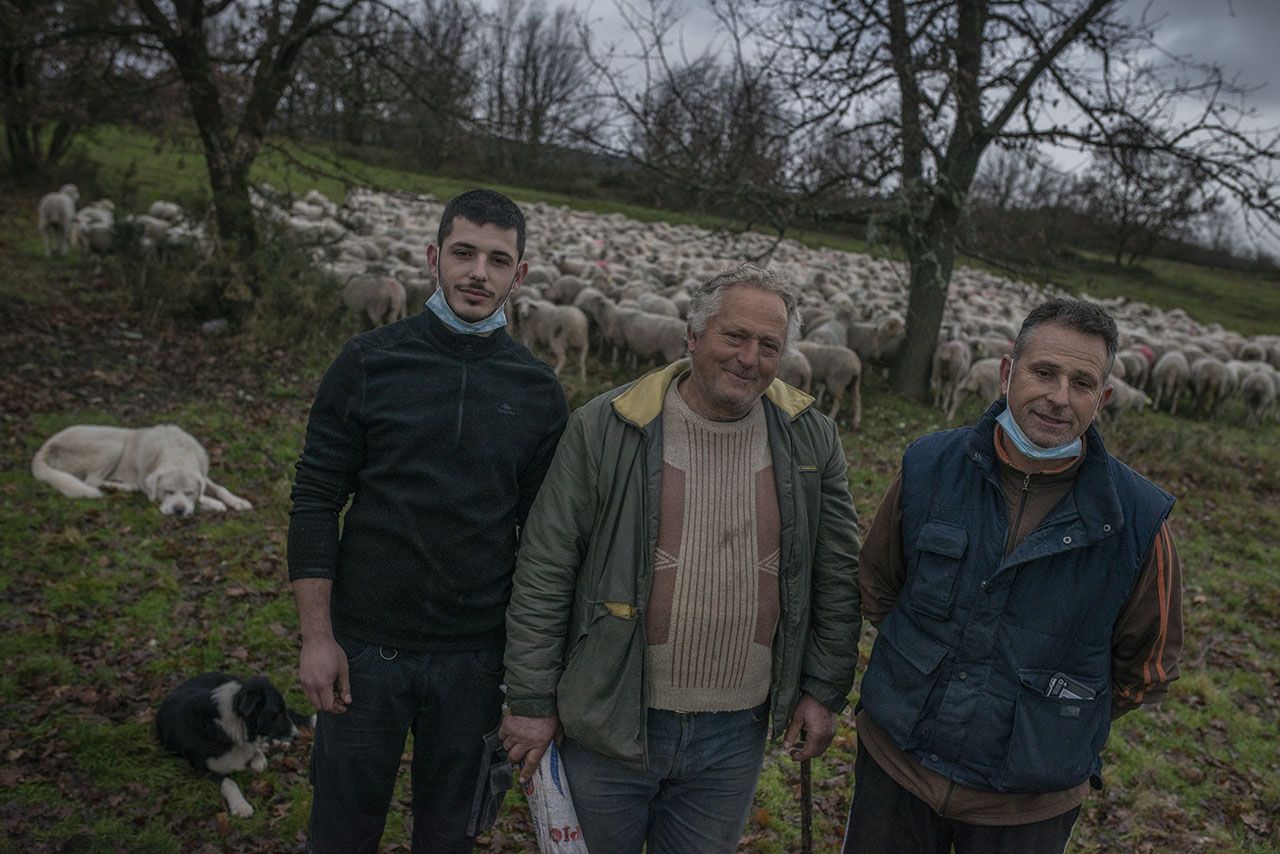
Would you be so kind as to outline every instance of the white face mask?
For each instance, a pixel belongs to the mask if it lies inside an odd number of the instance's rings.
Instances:
[[[500,305],[494,313],[480,321],[470,322],[459,317],[448,304],[444,296],[443,288],[438,288],[426,302],[426,307],[430,309],[434,314],[452,330],[461,334],[484,334],[506,326],[507,322],[504,307]]]
[[[1025,457],[1036,460],[1050,460],[1074,458],[1080,454],[1082,447],[1082,440],[1078,437],[1072,441],[1057,447],[1045,448],[1034,443],[1022,430],[1013,415],[1011,409],[1006,408],[996,419],[1019,452]]]

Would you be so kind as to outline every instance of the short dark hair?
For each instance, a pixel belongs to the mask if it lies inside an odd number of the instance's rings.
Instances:
[[[441,216],[436,245],[442,248],[453,227],[454,220],[460,216],[478,225],[495,225],[502,229],[515,229],[517,237],[517,260],[523,258],[526,241],[526,226],[524,217],[518,206],[509,197],[490,189],[473,189],[457,195],[447,203]]]
[[[1013,347],[1012,356],[1016,360],[1023,350],[1034,329],[1042,323],[1056,324],[1085,334],[1100,337],[1107,347],[1108,359],[1104,379],[1109,374],[1114,363],[1118,344],[1118,332],[1116,323],[1107,311],[1097,304],[1084,300],[1062,297],[1048,300],[1035,307],[1024,320]]]

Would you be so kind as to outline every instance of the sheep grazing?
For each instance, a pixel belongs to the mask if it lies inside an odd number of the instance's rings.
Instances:
[[[1186,357],[1178,350],[1171,350],[1161,355],[1151,370],[1150,387],[1154,393],[1153,409],[1159,409],[1162,402],[1167,402],[1171,416],[1176,414],[1177,403],[1179,397],[1189,384],[1191,375],[1190,365]]]
[[[1145,392],[1130,385],[1122,379],[1112,375],[1105,384],[1113,389],[1111,396],[1104,406],[1102,411],[1111,419],[1118,418],[1121,413],[1127,411],[1134,411],[1141,412],[1143,408],[1151,404],[1151,399]]]
[[[956,386],[968,371],[972,362],[970,347],[962,341],[953,340],[939,343],[934,355],[930,381],[930,386],[934,391],[934,400],[933,405],[945,411]]]
[[[638,311],[620,310],[617,322],[626,351],[634,362],[651,361],[655,360],[660,364],[667,364],[682,358],[687,350],[686,323],[680,319]]]
[[[56,235],[61,255],[66,255],[74,240],[76,225],[76,208],[79,198],[78,188],[73,184],[65,184],[57,191],[45,195],[39,202],[37,211],[38,227],[43,243],[45,256],[49,257],[51,253],[49,241],[50,231]]]
[[[776,376],[784,382],[794,387],[809,392],[812,382],[812,368],[806,356],[797,349],[788,349],[780,359]]]
[[[1216,414],[1220,403],[1234,391],[1234,378],[1226,364],[1211,356],[1204,356],[1191,364],[1191,386],[1196,402],[1197,411],[1204,415],[1212,416]]]
[[[853,408],[852,425],[856,430],[860,425],[861,415],[860,383],[863,366],[856,352],[840,345],[831,345],[813,341],[802,341],[797,343],[797,348],[809,362],[815,387],[820,384],[832,396],[832,407],[828,414],[832,419],[836,418],[846,393],[851,393]]]
[[[405,288],[397,279],[385,276],[357,276],[347,281],[342,290],[342,300],[347,309],[364,315],[374,327],[396,321],[406,316],[406,295]]]
[[[181,222],[185,217],[183,209],[175,203],[166,201],[157,200],[151,204],[147,211],[147,216],[165,221],[171,224],[176,224]]]
[[[1151,363],[1139,349],[1129,348],[1120,351],[1116,355],[1115,365],[1124,365],[1124,372],[1123,379],[1132,386],[1136,388],[1146,388]]]
[[[970,396],[975,396],[985,403],[990,403],[1000,398],[1002,394],[1002,386],[1000,376],[1000,358],[986,358],[973,363],[966,374],[955,387],[945,418],[949,422],[953,420],[960,405]]]
[[[523,298],[516,301],[515,313],[521,338],[527,346],[535,344],[548,347],[555,358],[554,370],[558,377],[566,361],[568,349],[577,349],[581,379],[586,379],[586,362],[589,350],[588,319],[584,311],[571,305],[559,305],[546,300]]]
[[[848,328],[847,346],[856,352],[863,362],[882,364],[893,358],[905,337],[905,322],[894,313],[873,324],[863,323],[849,323]]]
[[[1248,374],[1241,382],[1240,389],[1246,412],[1248,424],[1252,426],[1259,426],[1264,418],[1275,414],[1277,399],[1277,384],[1270,375],[1261,371]]]

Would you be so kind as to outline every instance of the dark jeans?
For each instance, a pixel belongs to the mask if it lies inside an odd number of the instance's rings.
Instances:
[[[927,804],[894,781],[859,743],[855,763],[854,796],[849,815],[842,854],[946,854],[953,849],[960,854],[1061,854],[1065,848],[1080,810],[1079,806],[1056,817],[1028,824],[1001,826],[974,825],[942,817]]]
[[[682,713],[649,708],[647,716],[649,767],[645,770],[605,757],[566,738],[560,747],[565,773],[586,844],[593,854],[639,854],[643,846],[649,854],[712,854],[736,851],[761,769],[766,737],[768,703],[755,709],[729,712]]]
[[[477,798],[487,799],[483,810],[494,814],[504,792],[479,791],[477,783],[488,779],[491,745],[485,746],[484,736],[498,726],[501,706],[502,649],[456,652],[410,653],[339,639],[348,657],[353,700],[345,714],[319,713],[310,770],[314,791],[307,850],[321,854],[356,854],[376,851],[384,827],[408,731],[415,733],[411,771],[413,824],[412,850],[417,854],[472,851],[474,835],[468,832]]]

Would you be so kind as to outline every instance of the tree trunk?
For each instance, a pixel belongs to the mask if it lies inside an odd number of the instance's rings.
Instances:
[[[261,285],[257,259],[259,240],[249,190],[247,165],[229,162],[229,158],[206,147],[206,158],[215,211],[215,221],[227,258],[233,263],[233,273],[222,296],[230,309],[237,310],[261,297]]]
[[[930,399],[928,380],[943,318],[949,282],[955,259],[956,225],[959,211],[944,210],[935,213],[926,220],[920,231],[907,239],[907,251],[910,270],[910,278],[905,340],[892,366],[890,380],[893,391],[926,405]]]

